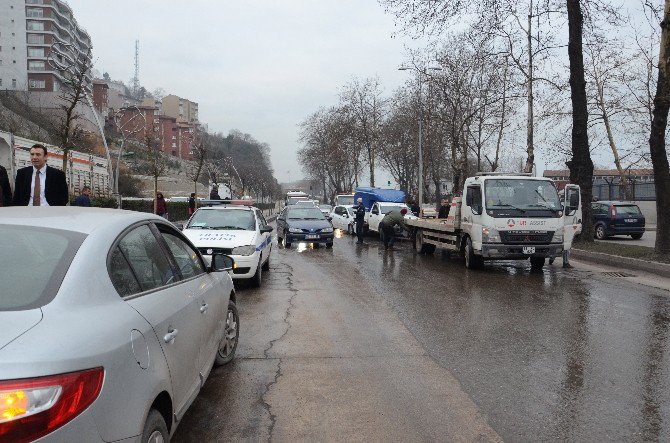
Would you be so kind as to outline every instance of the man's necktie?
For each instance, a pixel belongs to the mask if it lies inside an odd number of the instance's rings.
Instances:
[[[41,204],[41,199],[40,197],[41,193],[41,189],[40,172],[41,171],[37,170],[35,176],[34,188],[33,199],[33,206],[40,206]]]

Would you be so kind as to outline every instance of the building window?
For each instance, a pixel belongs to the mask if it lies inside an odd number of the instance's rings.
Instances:
[[[12,79],[12,88],[16,88],[17,86],[17,81],[16,79]]]
[[[44,48],[28,48],[28,56],[31,57],[38,57],[42,58],[45,57],[45,52]]]
[[[27,40],[28,44],[43,44],[45,43],[45,39],[43,34],[28,34],[27,36]]]
[[[44,17],[42,9],[27,9],[26,12],[27,17],[34,18],[42,18]]]
[[[45,62],[43,61],[30,61],[28,64],[28,69],[34,71],[44,71],[45,69]]]
[[[46,84],[45,80],[31,80],[33,79],[29,80],[29,87],[32,89],[45,89],[46,85]]]
[[[44,24],[45,23],[41,22],[28,21],[27,24],[27,29],[33,31],[44,31]]]
[[[0,77],[0,87],[2,87],[2,80]]]
[[[41,4],[43,4],[43,1],[41,0],[26,0],[26,4],[36,5]]]

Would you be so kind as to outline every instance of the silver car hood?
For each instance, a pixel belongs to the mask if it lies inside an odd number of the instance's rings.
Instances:
[[[30,309],[32,310],[14,311],[0,311],[0,323],[2,326],[0,329],[0,350],[17,338],[35,326],[42,320],[43,316],[41,309]]]

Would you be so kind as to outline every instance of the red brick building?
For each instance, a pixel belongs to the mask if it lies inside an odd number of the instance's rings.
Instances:
[[[108,93],[109,87],[106,82],[95,79],[93,82],[93,103],[96,110],[103,116],[107,116],[109,112],[109,106]]]

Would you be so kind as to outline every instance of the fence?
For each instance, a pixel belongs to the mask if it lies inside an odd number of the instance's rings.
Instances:
[[[630,182],[628,186],[629,195],[627,197],[623,186],[617,183],[594,183],[593,188],[593,196],[595,200],[623,200],[646,201],[655,201],[656,197],[655,186],[654,182],[640,182],[642,183]]]

